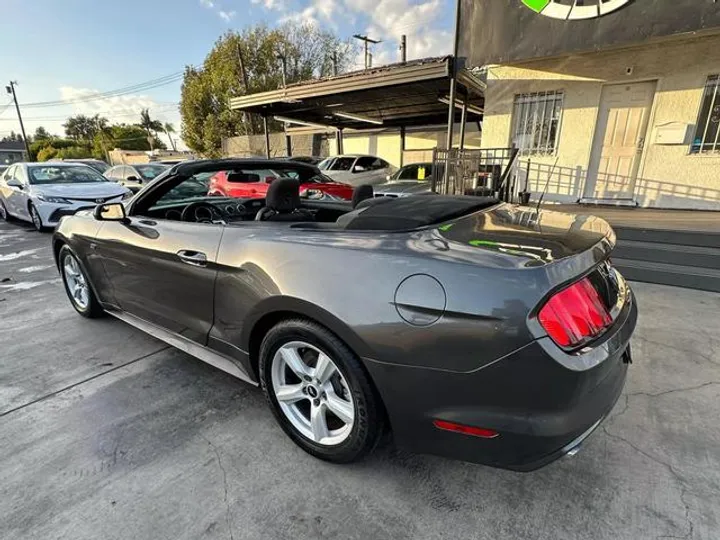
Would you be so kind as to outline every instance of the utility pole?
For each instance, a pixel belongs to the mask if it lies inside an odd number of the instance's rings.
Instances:
[[[376,44],[381,43],[381,40],[375,40],[370,38],[366,35],[355,34],[353,36],[354,38],[364,42],[364,49],[365,69],[369,69],[371,66],[371,61],[369,55],[368,47],[368,43]]]
[[[8,86],[6,88],[7,93],[12,95],[13,100],[15,104],[24,144],[26,152],[26,159],[30,159],[30,153],[29,146],[24,126],[22,119],[20,110],[15,91],[15,85],[17,85],[17,81],[10,81]]]
[[[400,45],[401,61],[402,63],[406,63],[407,59],[407,46],[406,35],[402,34],[401,37]]]
[[[279,52],[276,56],[277,59],[281,61],[282,67],[282,85],[284,89],[286,86],[287,60],[285,55]]]

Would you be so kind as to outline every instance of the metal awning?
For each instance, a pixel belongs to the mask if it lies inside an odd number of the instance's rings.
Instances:
[[[418,60],[363,70],[323,79],[302,82],[280,89],[230,99],[230,108],[301,125],[320,128],[349,129],[390,128],[420,126],[443,123],[448,120],[448,106],[454,62],[453,56]],[[456,111],[459,122],[463,105],[467,103],[467,121],[480,121],[483,112],[485,84],[468,70],[461,67],[456,74],[457,88]]]

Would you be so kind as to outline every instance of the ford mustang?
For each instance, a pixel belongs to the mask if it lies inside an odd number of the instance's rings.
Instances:
[[[489,198],[428,195],[399,198],[373,198],[371,186],[356,189],[352,203],[300,199],[297,179],[274,179],[264,199],[208,196],[208,179],[219,170],[243,170],[244,160],[208,160],[178,164],[125,203],[107,203],[62,219],[53,237],[53,252],[70,302],[80,315],[94,318],[108,313],[261,389],[281,428],[297,444],[313,456],[340,463],[358,460],[373,449],[383,433],[390,432],[398,447],[516,470],[533,470],[577,449],[610,412],[622,392],[631,358],[630,341],[638,315],[634,295],[609,258],[616,241],[612,229],[601,219],[515,206]]]

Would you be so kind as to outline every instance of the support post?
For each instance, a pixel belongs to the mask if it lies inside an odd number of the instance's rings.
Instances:
[[[406,130],[405,126],[401,126],[400,129],[400,167],[404,167],[404,152],[406,148]]]
[[[466,95],[463,102],[461,118],[460,133],[459,149],[462,150],[464,149],[467,115],[467,97]]]
[[[270,159],[271,155],[270,150],[270,139],[268,127],[268,119],[265,114],[263,117],[263,123],[265,143],[266,155],[266,159]]]
[[[285,137],[286,153],[287,157],[292,157],[292,142],[291,135],[287,133],[287,130],[285,133]]]
[[[407,45],[406,36],[404,33],[401,37],[400,47],[401,55],[401,62],[406,64],[407,60]]]
[[[336,140],[337,154],[341,156],[344,152],[343,145],[343,132],[341,128],[340,128],[336,130]]]

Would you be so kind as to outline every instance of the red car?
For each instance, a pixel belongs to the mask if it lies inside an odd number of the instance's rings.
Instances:
[[[248,160],[247,166],[237,169],[221,171],[211,177],[209,185],[209,195],[234,197],[239,198],[264,198],[270,185],[275,179],[283,177],[297,178],[300,182],[300,196],[316,199],[322,199],[327,198],[345,200],[351,200],[353,190],[352,186],[335,182],[325,176],[314,166],[301,163],[291,163],[286,161]]]

